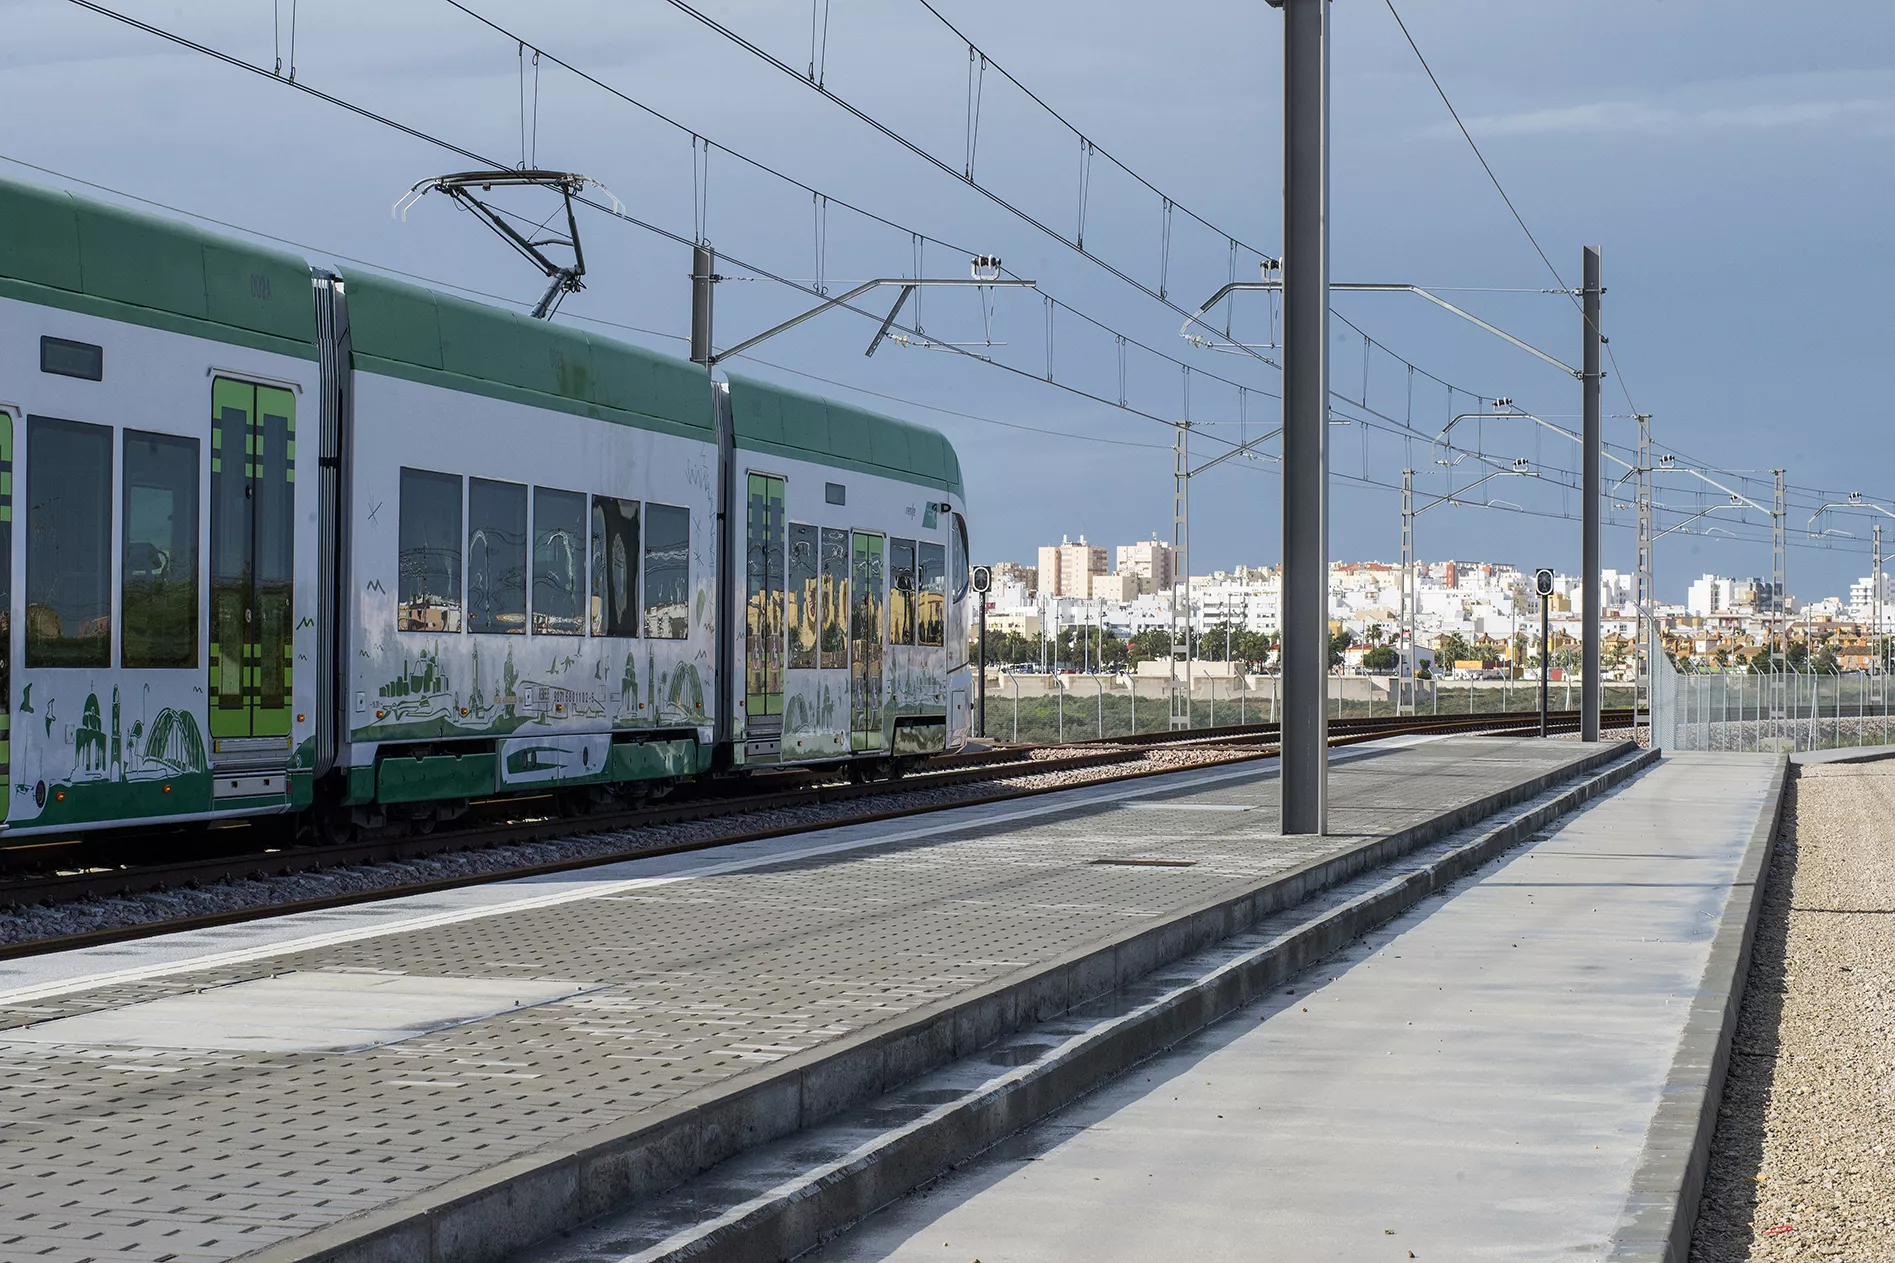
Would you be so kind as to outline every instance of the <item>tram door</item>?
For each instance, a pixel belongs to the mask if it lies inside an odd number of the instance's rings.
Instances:
[[[857,752],[883,749],[883,673],[885,628],[884,577],[884,537],[855,531],[852,542],[851,673],[851,748]]]
[[[287,763],[291,731],[293,640],[292,563],[295,461],[294,397],[289,391],[219,377],[213,381],[210,490],[210,727],[213,766],[283,767]]]
[[[746,504],[746,587],[747,593],[744,720],[746,737],[775,737],[781,730],[784,698],[785,574],[786,519],[784,478],[751,473],[747,475]]]

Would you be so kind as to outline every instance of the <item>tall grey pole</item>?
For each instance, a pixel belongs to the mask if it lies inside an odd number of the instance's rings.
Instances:
[[[1538,703],[1539,715],[1538,736],[1543,739],[1548,736],[1549,680],[1550,598],[1542,594],[1539,598],[1541,621],[1539,696]]]
[[[1328,668],[1327,499],[1329,464],[1327,443],[1329,250],[1327,213],[1329,197],[1330,0],[1272,0],[1285,14],[1284,258],[1283,515],[1281,782],[1281,829],[1287,834],[1326,833],[1326,681]]]
[[[982,739],[986,738],[985,706],[986,681],[985,677],[987,638],[987,615],[988,597],[985,590],[976,594],[980,603],[979,614],[979,639],[976,714],[976,728],[978,736]]]
[[[1585,741],[1598,741],[1600,733],[1600,631],[1602,595],[1600,545],[1600,520],[1602,493],[1600,398],[1600,256],[1597,247],[1583,249],[1583,393],[1582,564],[1584,593],[1581,738]]]
[[[692,295],[690,357],[692,361],[709,367],[714,361],[713,338],[713,304],[715,277],[715,254],[709,246],[700,244],[693,247]]]

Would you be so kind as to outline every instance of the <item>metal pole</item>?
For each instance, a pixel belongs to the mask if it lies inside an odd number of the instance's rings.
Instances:
[[[1785,541],[1786,503],[1785,470],[1777,469],[1773,471],[1774,495],[1772,516],[1773,566],[1772,582],[1773,586],[1770,631],[1770,650],[1773,664],[1780,660],[1775,656],[1780,652],[1783,656],[1781,660],[1787,667],[1788,627],[1786,618],[1787,604],[1787,583]],[[1779,629],[1782,642],[1779,647]]]
[[[1402,474],[1402,516],[1401,539],[1402,563],[1402,634],[1404,638],[1403,660],[1399,668],[1398,690],[1404,685],[1408,690],[1408,708],[1404,711],[1398,691],[1396,714],[1417,714],[1418,702],[1413,690],[1417,687],[1415,679],[1416,657],[1415,641],[1415,564],[1413,530],[1413,469],[1403,469]]]
[[[713,364],[713,302],[715,278],[715,253],[709,246],[700,244],[693,247],[692,296],[690,354],[691,361],[708,367]]]
[[[1170,611],[1170,644],[1169,725],[1172,730],[1190,728],[1191,650],[1192,645],[1189,577],[1189,545],[1188,512],[1190,470],[1188,441],[1189,424],[1187,420],[1174,426],[1174,477],[1173,568]],[[1184,674],[1182,702],[1178,677],[1181,631]]]
[[[1545,596],[1540,596],[1541,638],[1539,702],[1539,737],[1547,738],[1548,718],[1549,667],[1547,648],[1550,628],[1550,600]]]
[[[1327,725],[1324,704],[1328,673],[1327,565],[1328,417],[1330,4],[1328,0],[1273,0],[1285,13],[1284,232],[1283,521],[1283,598],[1282,661],[1284,700],[1281,740],[1281,827],[1286,834],[1326,833]]]
[[[1602,445],[1600,415],[1600,257],[1597,247],[1586,247],[1583,253],[1583,309],[1582,540],[1582,559],[1584,612],[1582,636],[1582,708],[1581,739],[1590,742],[1599,740],[1600,712],[1600,634],[1601,598],[1600,518],[1602,494]]]
[[[1639,447],[1637,471],[1638,553],[1637,593],[1639,657],[1635,665],[1639,683],[1643,687],[1649,728],[1656,674],[1652,636],[1651,606],[1654,592],[1652,474],[1650,431],[1651,414],[1637,414]],[[1634,686],[1634,735],[1636,731],[1639,688]]]
[[[987,593],[976,593],[980,603],[979,616],[979,651],[978,656],[979,672],[977,690],[977,709],[976,718],[977,730],[981,738],[986,739],[985,719],[986,665],[985,651],[987,636]]]

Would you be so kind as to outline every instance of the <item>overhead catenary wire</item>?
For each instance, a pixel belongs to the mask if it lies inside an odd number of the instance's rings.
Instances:
[[[1402,34],[1452,118],[1457,128],[1516,223],[1559,286],[1559,292],[1565,294],[1583,313],[1583,307],[1529,227],[1469,130],[1396,8],[1393,0],[1384,1]],[[1610,344],[1595,325],[1592,332],[1599,337],[1611,364],[1614,378],[1632,411],[1638,411]]]
[[[0,152],[0,161],[75,185],[253,238],[296,249],[310,256],[357,265],[379,273],[515,307],[528,307],[529,302],[320,246],[271,233],[144,196]],[[1170,444],[1140,442],[1028,425],[866,388],[758,357],[747,356],[754,364],[862,395],[983,424],[1067,440],[1114,446],[1169,451]],[[689,343],[689,336],[563,310],[560,319],[592,324],[658,339]]]
[[[973,190],[1024,223],[1074,251],[1109,274],[1194,323],[1211,328],[1197,313],[1189,312],[1119,266],[1086,249],[1046,221],[964,171],[957,171],[950,162],[825,86],[812,83],[783,60],[685,0],[665,0],[670,5],[772,67],[813,90],[883,136]],[[1244,352],[1268,363],[1267,358],[1246,347]],[[1259,258],[1270,257],[1257,251]]]
[[[482,165],[497,169],[504,165],[486,155],[298,81],[292,86],[312,97]],[[74,4],[194,52],[280,83],[288,83],[264,68],[190,38],[120,12],[91,0],[70,0]],[[653,233],[682,246],[695,246],[697,240],[638,217],[618,206],[608,205],[590,197],[574,196],[574,201],[609,217]],[[907,326],[891,323],[890,328],[931,345],[1024,378],[1040,380],[1039,374],[1010,365],[1003,361],[927,337],[918,322]],[[1061,391],[1167,426],[1174,424],[1170,418],[1126,403],[1121,404],[1066,382],[1051,380],[1046,383]],[[1048,295],[1048,301],[1090,326],[1125,339],[1125,343],[1182,368],[1183,362],[1138,340],[1119,333],[1109,325]],[[821,297],[814,288],[756,264],[728,254],[720,256],[733,265],[813,297]],[[884,316],[855,304],[840,304],[840,308],[879,323]],[[1244,384],[1220,376],[1210,375],[1235,390]],[[710,143],[692,132],[708,154]],[[463,5],[453,6],[478,17]],[[703,232],[701,211],[697,231]],[[500,32],[498,25],[486,22]],[[1222,438],[1213,441],[1230,443]],[[718,146],[723,152],[735,154]]]
[[[526,38],[524,34],[488,17],[461,0],[442,0],[450,7],[508,39],[534,50],[555,65],[651,117],[691,137],[695,146],[701,146],[703,170],[699,186],[700,201],[707,190],[709,153],[713,148],[749,167],[820,199],[825,217],[820,233],[825,246],[827,239],[826,211],[831,204],[878,224],[909,235],[917,245],[916,275],[920,275],[920,256],[929,241],[964,255],[982,253],[900,223],[847,200],[834,197],[767,163],[705,137],[695,129]],[[1337,319],[1370,342],[1375,349],[1401,364],[1444,386],[1481,398],[1480,393],[1456,386],[1426,369],[1414,364],[1337,312]],[[1215,227],[1160,192],[1167,206],[1165,253],[1169,253],[1169,213],[1174,210],[1200,223]],[[1110,326],[1063,301],[1054,299],[1056,306],[1101,330],[1117,333]],[[1127,339],[1138,349],[1181,366],[1183,361],[1136,339]],[[1232,236],[1227,238],[1233,248],[1239,247],[1257,253],[1255,249]],[[922,295],[917,293],[914,300],[917,313],[915,328],[922,328],[919,317]],[[700,205],[698,217],[700,237],[707,231],[702,225],[707,213]],[[1241,389],[1240,384],[1210,373],[1210,378]],[[935,164],[959,180],[963,178],[937,159]],[[1256,356],[1261,362],[1273,368],[1278,366],[1266,356]],[[1011,270],[1005,270],[1005,275],[1016,276]],[[694,162],[694,172],[700,170]]]
[[[292,84],[300,91],[365,119],[381,124],[408,136],[439,147],[467,158],[472,161],[485,163],[491,166],[497,165],[484,155],[347,100],[311,87],[299,81]],[[236,68],[249,70],[258,75],[272,78],[277,82],[288,82],[265,67],[261,67],[171,32],[109,9],[90,0],[72,0],[82,7],[169,41],[179,46],[211,57]],[[1169,425],[1176,424],[1171,418],[1126,405],[1065,383],[1054,382],[1058,388],[1079,397]],[[658,234],[681,244],[690,244],[689,239],[623,211],[587,201],[593,208],[633,225]],[[761,268],[750,268],[760,276],[811,293],[816,291]],[[1038,376],[984,356],[974,355],[973,358],[1021,376]],[[1242,391],[1259,388],[1231,381],[1213,374],[1206,375]],[[1144,350],[1183,367],[1182,362],[1139,343],[1133,343]],[[1080,318],[1112,333],[1110,327],[1082,313],[1074,312]],[[1061,435],[1057,432],[1047,432],[1057,437],[1083,438],[1087,441],[1100,441],[1094,436]],[[879,320],[881,314],[852,308],[864,317]],[[964,354],[969,354],[958,348],[942,347]],[[1703,468],[1714,469],[1718,467],[1704,462]],[[751,267],[740,260],[731,260],[741,266]],[[836,383],[846,389],[857,389],[842,383]],[[1399,427],[1412,434],[1412,427]],[[1206,435],[1215,441],[1230,442]],[[1145,446],[1157,448],[1162,445],[1153,444]],[[1800,540],[1795,546],[1805,547]],[[1376,484],[1392,488],[1392,484]],[[1017,427],[1028,430],[1034,427]],[[985,417],[972,419],[989,420]],[[923,403],[921,407],[932,407]],[[1359,481],[1350,477],[1348,481]],[[792,373],[799,370],[787,369]],[[1193,370],[1202,373],[1202,369]]]
[[[705,195],[709,154],[713,148],[738,162],[820,199],[823,218],[818,232],[823,250],[827,242],[827,209],[834,206],[911,237],[916,244],[916,275],[920,275],[921,259],[928,241],[963,255],[971,256],[979,251],[915,229],[849,201],[819,190],[785,171],[708,138],[694,128],[631,95],[529,39],[523,33],[498,22],[460,0],[443,0],[443,3],[507,39],[534,50],[546,60],[648,116],[692,138],[703,154],[698,193],[700,203]],[[1055,296],[1048,296],[1055,308],[1146,353],[1182,368],[1185,362],[1138,339],[1120,333],[1117,329]],[[1209,372],[1206,376],[1234,389],[1260,389]],[[709,212],[700,204],[697,215],[699,236],[707,232],[704,222]],[[1399,361],[1407,363],[1378,341],[1375,347]],[[1443,380],[1421,368],[1420,372],[1434,380]],[[922,327],[918,314],[913,328],[919,331]],[[915,305],[919,313],[921,296],[916,294]],[[1014,276],[1012,270],[1005,270],[1005,275]],[[1275,398],[1270,391],[1261,392]]]

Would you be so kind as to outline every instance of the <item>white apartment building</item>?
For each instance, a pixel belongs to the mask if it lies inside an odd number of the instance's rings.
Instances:
[[[1876,630],[1887,632],[1895,622],[1895,584],[1891,584],[1888,574],[1884,572],[1876,576],[1864,576],[1852,583],[1849,592],[1847,609],[1851,620],[1865,627],[1872,626],[1875,612],[1876,578],[1880,580],[1882,626]]]
[[[1169,544],[1160,541],[1155,537],[1129,545],[1119,545],[1116,550],[1116,572],[1135,576],[1138,583],[1138,593],[1154,593],[1171,587],[1176,573],[1176,550]]]
[[[1686,607],[1688,614],[1695,617],[1707,617],[1720,611],[1730,609],[1736,602],[1736,579],[1706,574],[1690,585],[1687,592]]]

